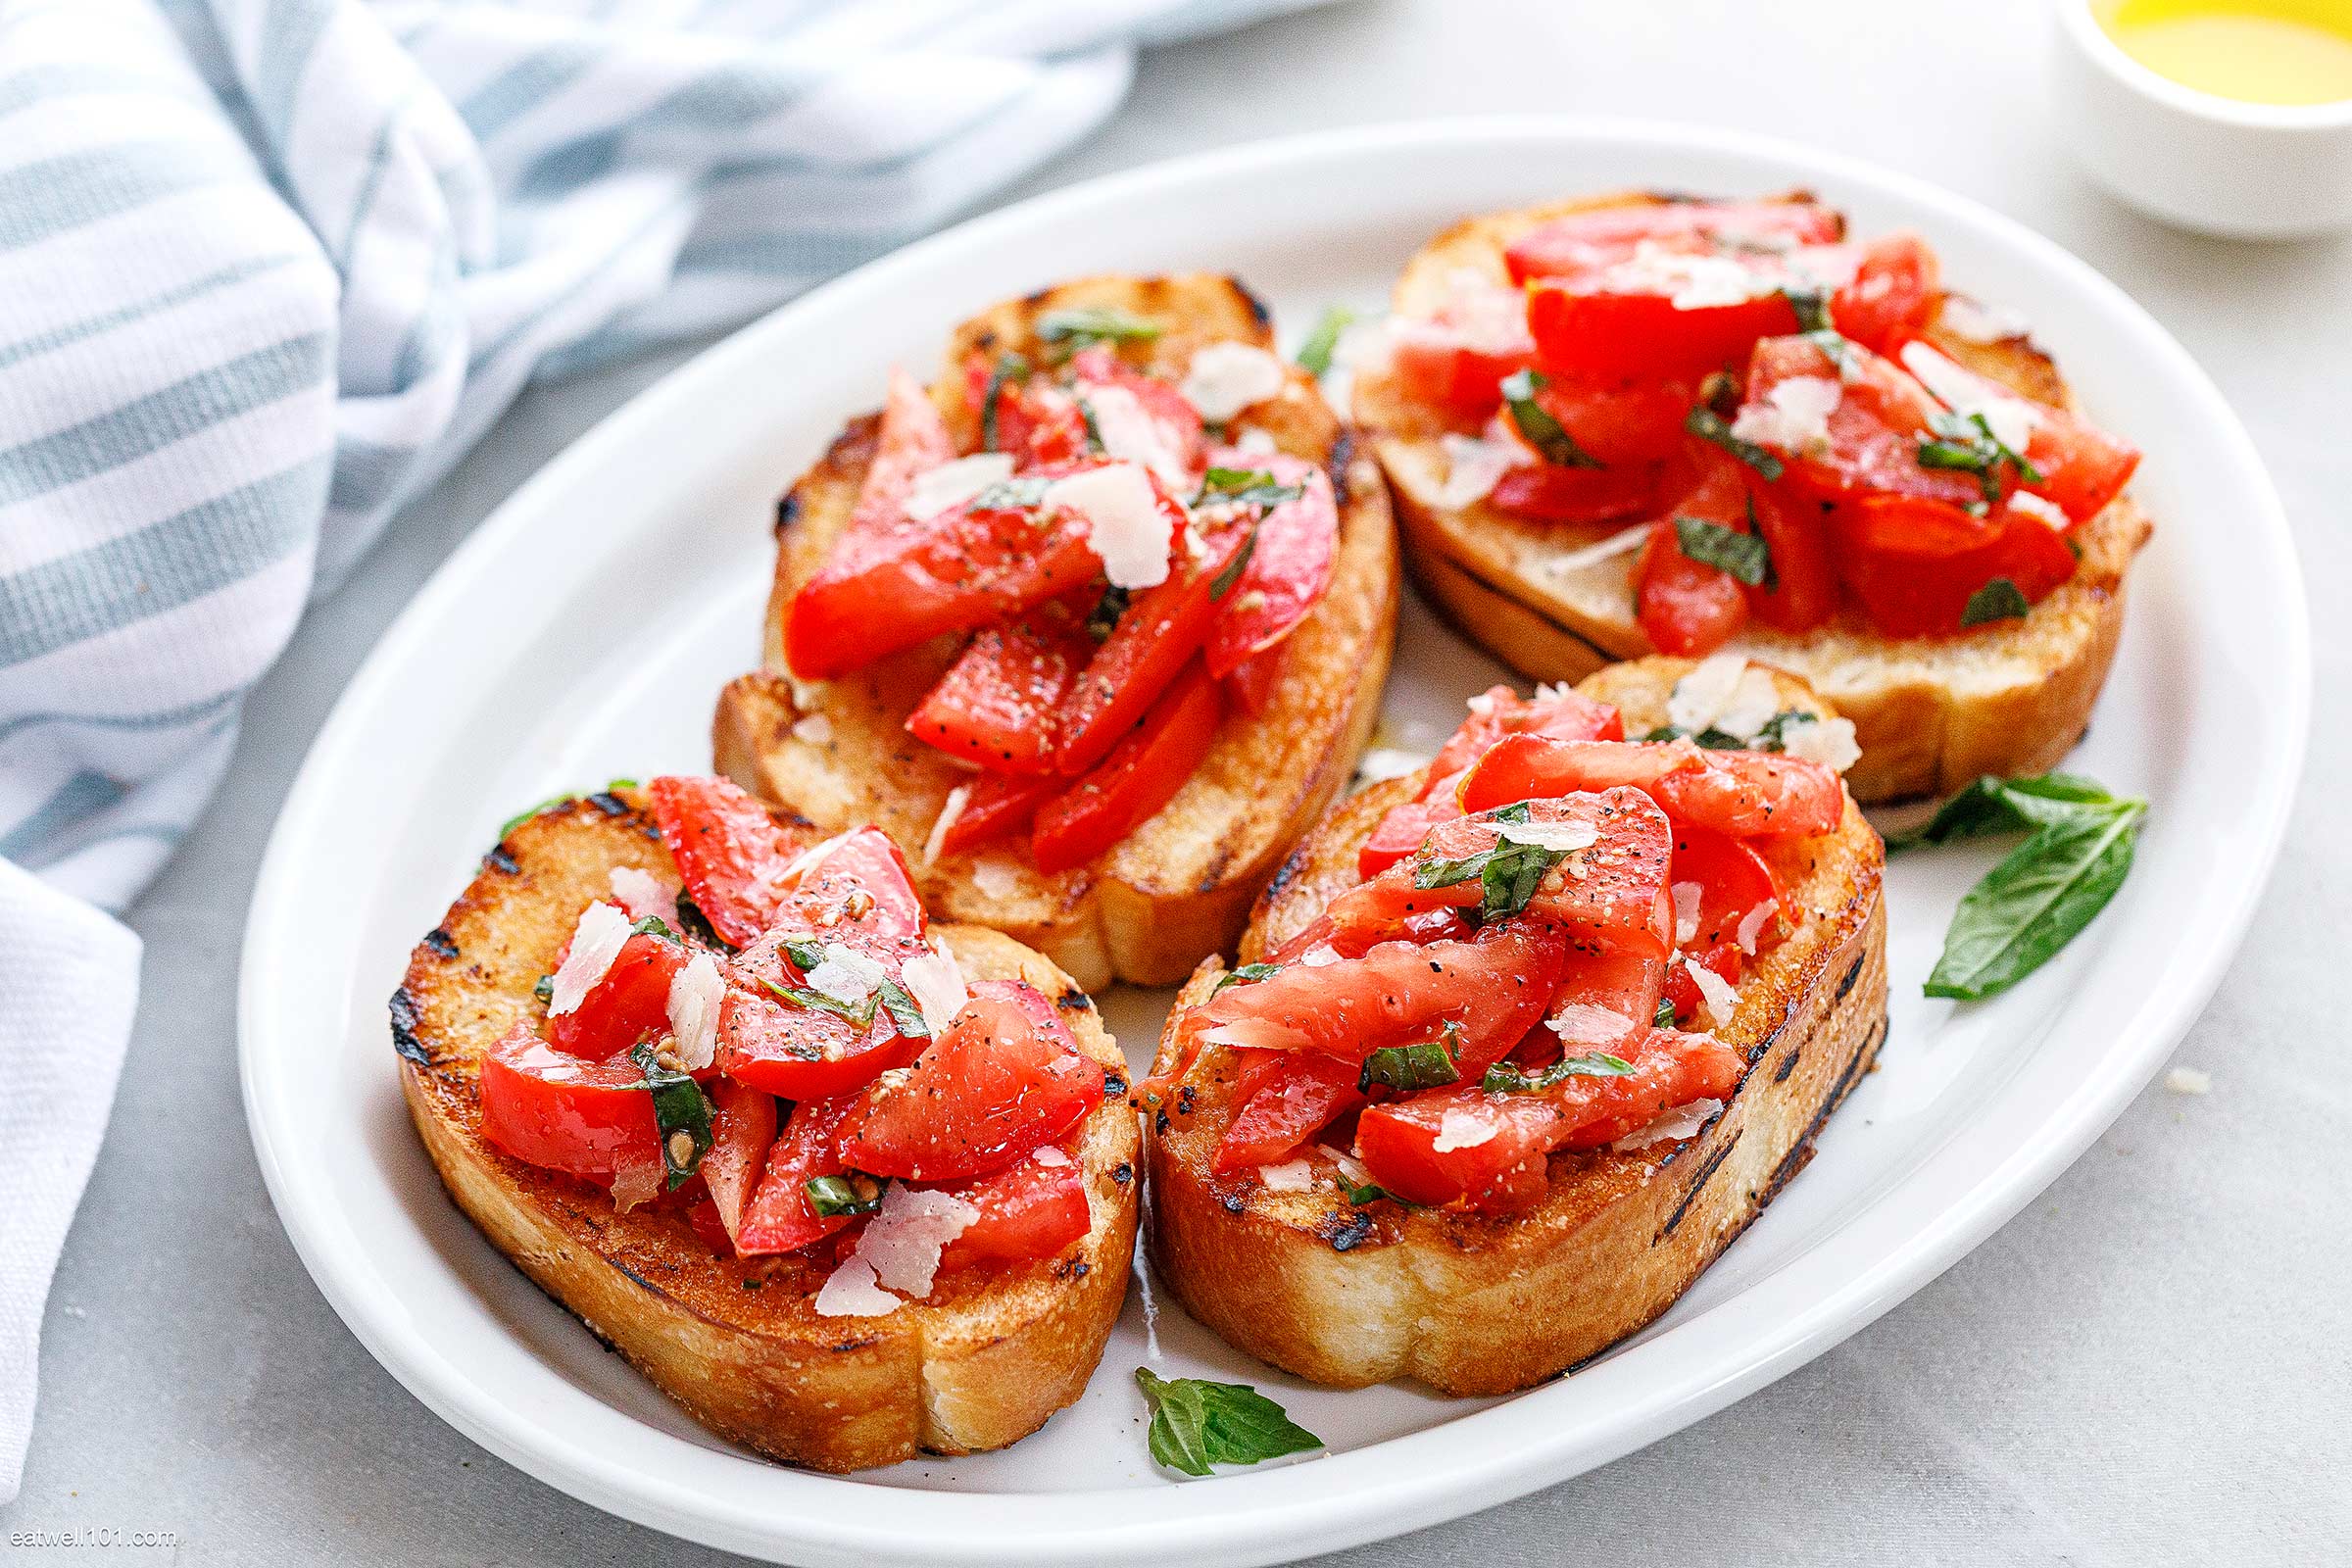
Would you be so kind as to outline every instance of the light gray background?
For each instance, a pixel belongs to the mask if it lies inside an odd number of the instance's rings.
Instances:
[[[2283,490],[2317,604],[2320,701],[2310,769],[2284,857],[2242,956],[2178,1057],[2214,1075],[2207,1098],[2149,1090],[2071,1171],[1971,1257],[1841,1348],[1713,1419],[1593,1474],[1468,1520],[1331,1559],[1356,1565],[1607,1561],[1613,1564],[2316,1562],[2352,1560],[2352,1305],[2341,1004],[2323,987],[2345,974],[2347,836],[2328,810],[2347,760],[2344,496],[2352,492],[2346,368],[2352,346],[2352,245],[2251,248],[2186,237],[2144,222],[2089,189],[2049,141],[2039,0],[1620,0],[1527,6],[1402,1],[1350,5],[1147,58],[1125,114],[1016,195],[1201,147],[1376,120],[1512,109],[1650,115],[1750,128],[1861,156],[1936,180],[2026,220],[2108,272],[2189,346],[2240,412]],[[22,1494],[0,1528],[174,1530],[186,1562],[714,1563],[725,1559],[596,1513],[479,1451],[409,1396],[339,1324],[292,1254],[259,1181],[236,1091],[233,1013],[239,931],[266,835],[316,727],[380,630],[473,524],[550,456],[679,357],[533,392],[309,622],[256,696],[222,795],[131,920],[147,941],[143,1002],[111,1129],[66,1252],[44,1329],[40,1405]]]

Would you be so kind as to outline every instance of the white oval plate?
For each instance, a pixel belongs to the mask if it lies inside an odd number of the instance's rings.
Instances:
[[[1986,1236],[2076,1158],[2161,1063],[2217,983],[2276,853],[2307,730],[2309,660],[2301,584],[2278,504],[2251,445],[2208,379],[2143,312],[2082,263],[2000,216],[1923,184],[1835,157],[1701,130],[1554,121],[1478,121],[1320,135],[1187,159],[1069,189],[965,224],[816,291],[719,345],[621,410],[520,489],[450,561],[383,639],[318,737],[275,830],[249,919],[241,994],[242,1080],[257,1155],[286,1229],[324,1294],[369,1349],[426,1403],[481,1445],[588,1502],[684,1537],[803,1563],[1267,1562],[1426,1526],[1581,1472],[1702,1417],[1804,1362],[1893,1305]],[[2159,527],[2134,575],[2130,629],[2078,767],[2155,803],[2129,884],[2088,934],[2005,999],[1962,1009],[1919,995],[1954,900],[1990,858],[1979,849],[1898,859],[1887,880],[1896,995],[1890,1043],[1797,1182],[1661,1322],[1577,1375],[1505,1401],[1449,1401],[1409,1386],[1344,1394],[1305,1388],[1230,1350],[1167,1304],[1156,1315],[1163,1370],[1255,1381],[1332,1444],[1328,1455],[1179,1486],[1148,1465],[1132,1370],[1152,1348],[1138,1292],[1083,1401],[1008,1452],[834,1479],[769,1466],[706,1435],[509,1266],[449,1204],[403,1113],[383,1008],[413,942],[434,923],[511,809],[560,789],[708,765],[707,713],[721,681],[756,662],[773,498],[853,410],[872,405],[891,362],[928,368],[949,323],[990,301],[1090,270],[1231,269],[1267,296],[1293,342],[1333,300],[1378,308],[1396,266],[1433,231],[1467,213],[1625,184],[1741,194],[1810,184],[1872,231],[1908,223],[1930,234],[1961,287],[2026,312],[2097,416],[2149,452],[2136,488]],[[1404,731],[1444,734],[1494,667],[1409,606],[1387,710]],[[1148,1059],[1165,997],[1116,994],[1105,1008],[1131,1053]]]

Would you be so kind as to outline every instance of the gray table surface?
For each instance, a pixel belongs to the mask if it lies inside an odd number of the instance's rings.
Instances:
[[[2023,219],[2106,270],[2186,343],[2235,404],[2284,491],[2318,607],[2318,732],[2287,849],[2245,949],[2178,1057],[2213,1073],[2206,1098],[2150,1089],[2062,1179],[1968,1259],[1840,1348],[1728,1411],[1599,1471],[1466,1520],[1331,1559],[1351,1564],[1709,1561],[1989,1563],[2352,1560],[2352,1300],[2340,1027],[2311,982],[2343,971],[2350,838],[2325,814],[2346,761],[2347,617],[2329,612],[2349,561],[2341,504],[2352,488],[2344,368],[2352,342],[2352,244],[2245,248],[2162,230],[2088,188],[2048,141],[2038,1],[1645,0],[1520,6],[1424,2],[1351,5],[1147,58],[1126,113],[1017,194],[1219,143],[1374,120],[1509,109],[1660,116],[1761,130],[1922,173]],[[234,1064],[235,971],[244,911],[267,833],[316,728],[379,632],[474,523],[565,443],[681,356],[534,391],[307,624],[255,698],[220,799],[130,919],[147,942],[142,1006],[109,1135],[66,1250],[44,1328],[41,1400],[21,1499],[0,1512],[0,1532],[87,1526],[174,1532],[187,1562],[622,1563],[722,1560],[580,1505],[474,1447],[416,1403],[347,1333],[295,1259],[262,1187],[243,1124]]]

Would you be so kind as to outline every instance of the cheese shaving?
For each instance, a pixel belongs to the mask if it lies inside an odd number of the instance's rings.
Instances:
[[[1561,556],[1544,558],[1540,568],[1553,577],[1565,577],[1606,561],[1638,551],[1648,539],[1650,531],[1648,524],[1635,524],[1595,543]]]
[[[1920,340],[1905,343],[1899,353],[1902,364],[1938,401],[1961,416],[1981,416],[1995,440],[2016,453],[2024,454],[2039,416],[2032,404],[2001,392]]]
[[[970,998],[961,969],[953,956],[936,949],[908,959],[903,967],[902,984],[920,1009],[934,1039],[946,1032]]]
[[[1170,521],[1158,506],[1156,493],[1144,467],[1128,461],[1085,470],[1052,482],[1045,491],[1046,504],[1074,512],[1086,522],[1091,542],[1103,563],[1105,575],[1113,585],[1131,590],[1155,586],[1168,577],[1171,535]]]
[[[1438,1135],[1431,1146],[1434,1152],[1441,1152],[1483,1145],[1496,1137],[1498,1128],[1493,1121],[1456,1109],[1448,1108],[1442,1116]]]
[[[1668,721],[1675,727],[1692,732],[1708,729],[1733,699],[1748,663],[1737,653],[1717,653],[1706,658],[1675,683],[1668,700]]]
[[[1831,441],[1827,420],[1842,400],[1841,382],[1831,377],[1801,376],[1780,381],[1767,390],[1762,399],[1743,404],[1731,426],[1733,436],[1798,456],[1812,456],[1828,451]]]
[[[1761,934],[1767,922],[1775,916],[1779,907],[1777,900],[1769,900],[1750,910],[1742,919],[1736,933],[1736,941],[1744,955],[1751,956],[1757,952]]]
[[[2192,1067],[2178,1066],[2168,1070],[2165,1079],[2165,1086],[2170,1093],[2186,1096],[2202,1096],[2211,1092],[2212,1079],[2209,1073]]]
[[[1279,1164],[1262,1165],[1258,1171],[1259,1178],[1267,1190],[1277,1192],[1302,1192],[1310,1190],[1314,1184],[1313,1163],[1303,1156]]]
[[[821,712],[805,714],[793,724],[790,731],[793,738],[806,744],[820,746],[829,744],[833,738],[833,729],[831,721],[827,715]]]
[[[1827,720],[1809,719],[1789,723],[1782,731],[1783,750],[1788,755],[1825,766],[1841,773],[1852,766],[1861,755],[1852,720],[1840,717]]]
[[[893,1312],[902,1302],[900,1298],[878,1288],[874,1267],[856,1252],[842,1261],[826,1279],[813,1300],[813,1309],[821,1316],[882,1316]]]
[[[1011,477],[1014,459],[1007,453],[979,453],[937,466],[916,475],[902,506],[903,513],[910,519],[923,520],[959,506],[991,487]]]
[[[679,921],[675,888],[641,868],[623,865],[613,867],[609,874],[609,884],[613,895],[632,921],[655,917],[675,928]]]
[[[823,945],[821,960],[807,974],[808,989],[854,1008],[865,1002],[883,981],[887,971],[879,961],[841,943],[835,942]]]
[[[1946,293],[1936,325],[1954,336],[1973,343],[1993,344],[2027,336],[2030,332],[2030,324],[2024,316],[2012,308],[1980,302],[1965,296]]]
[[[880,1208],[867,1223],[853,1255],[865,1260],[879,1284],[917,1299],[928,1296],[945,1247],[979,1218],[979,1209],[968,1200],[943,1191],[920,1189],[894,1182],[885,1190]]]
[[[1782,709],[1780,691],[1770,671],[1760,666],[1751,665],[1743,671],[1729,700],[1713,719],[1713,726],[1744,742],[1753,740]]]
[[[925,839],[921,854],[922,862],[927,867],[935,863],[944,847],[946,837],[964,811],[972,793],[971,784],[961,784],[951,789]]]
[[[1599,838],[1597,824],[1586,821],[1513,822],[1494,823],[1499,840],[1541,848],[1553,853],[1565,854],[1592,847]]]
[[[2071,526],[2071,520],[2062,508],[2040,496],[2028,491],[2020,490],[2009,494],[2007,504],[2011,510],[2033,518],[2056,531],[2063,533]]]
[[[1433,760],[1431,755],[1397,748],[1374,747],[1363,754],[1357,765],[1357,778],[1367,782],[1376,782],[1410,774],[1425,766]]]
[[[1686,961],[1685,966],[1701,995],[1713,1027],[1719,1030],[1731,1021],[1738,1003],[1738,992],[1729,982],[1703,963]]]
[[[1645,1126],[1615,1141],[1611,1147],[1618,1152],[1632,1152],[1665,1141],[1682,1141],[1697,1135],[1724,1107],[1724,1102],[1712,1099],[1703,1099],[1666,1109]]]
[[[1206,421],[1221,423],[1232,419],[1245,409],[1281,394],[1289,380],[1282,363],[1258,347],[1230,340],[1207,344],[1195,353],[1180,390]]]
[[[1064,1168],[1074,1163],[1069,1154],[1055,1145],[1047,1144],[1039,1147],[1032,1156],[1036,1164],[1050,1168]]]
[[[631,922],[620,906],[600,900],[589,905],[578,920],[564,960],[553,978],[549,1010],[551,1018],[577,1010],[586,996],[607,973],[629,938]]]
[[[1114,459],[1141,465],[1172,487],[1188,487],[1191,477],[1182,457],[1171,443],[1168,432],[1126,386],[1089,382],[1080,388],[1080,400],[1090,414],[1105,454]]]
[[[1447,462],[1446,475],[1432,499],[1438,508],[1457,512],[1487,497],[1508,470],[1525,461],[1516,445],[1447,432],[1439,439]]]
[[[672,979],[666,1000],[666,1012],[673,1038],[673,1049],[682,1066],[690,1072],[709,1068],[714,1057],[719,1015],[726,991],[726,984],[710,953],[699,952]]]
[[[1695,882],[1676,882],[1670,888],[1676,915],[1676,941],[1678,946],[1690,943],[1697,936],[1700,920],[1700,907],[1704,893],[1703,885]]]
[[[1609,1048],[1623,1043],[1638,1027],[1636,1021],[1615,1010],[1592,1004],[1574,1003],[1565,1004],[1545,1024],[1563,1040],[1564,1046],[1581,1046],[1591,1048]]]

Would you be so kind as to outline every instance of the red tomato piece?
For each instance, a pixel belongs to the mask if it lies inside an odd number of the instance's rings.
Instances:
[[[1737,944],[1741,930],[1755,910],[1778,904],[1781,892],[1768,864],[1752,847],[1726,834],[1690,822],[1675,824],[1672,874],[1673,885],[1695,884],[1700,888],[1695,935],[1679,946],[1708,950],[1723,944]],[[1761,925],[1753,935],[1760,941],[1765,932]]]
[[[1261,714],[1268,710],[1279,687],[1287,642],[1278,644],[1244,660],[1223,678],[1222,685],[1228,701],[1242,711],[1254,715]]]
[[[1980,517],[1941,500],[1903,494],[1869,494],[1848,501],[1839,508],[1838,535],[1845,550],[1922,561],[1958,556],[1981,548],[1996,540],[2002,525],[1989,512]]]
[[[1037,809],[1031,852],[1040,871],[1050,875],[1087,863],[1112,847],[1166,806],[1213,748],[1223,710],[1219,688],[1196,661],[1165,692],[1138,723],[1093,770]]]
[[[1674,1005],[1676,1020],[1694,1020],[1704,1009],[1704,998],[1690,971],[1692,964],[1701,965],[1714,972],[1728,984],[1738,985],[1743,970],[1744,956],[1734,943],[1724,942],[1710,946],[1694,945],[1684,953],[1684,961],[1670,966],[1666,971],[1662,996]]]
[[[853,1169],[921,1182],[960,1181],[998,1171],[1070,1131],[1103,1099],[1105,1075],[1101,1064],[1082,1054],[1044,997],[1021,982],[980,982],[951,1027],[927,1047],[905,1077],[878,1083],[856,1098],[835,1141],[841,1160]]]
[[[921,384],[898,367],[893,367],[871,460],[854,505],[850,531],[869,536],[886,533],[906,521],[904,505],[918,475],[956,457],[954,441],[941,413]]]
[[[1075,671],[1092,653],[1071,636],[1041,633],[1025,625],[981,629],[905,721],[907,732],[944,751],[999,772],[1041,773],[1052,771],[1054,713],[1073,682]]]
[[[1741,475],[1753,506],[1752,520],[1767,542],[1773,568],[1772,579],[1761,585],[1742,585],[1752,621],[1785,633],[1801,634],[1829,622],[1838,608],[1838,580],[1821,504],[1784,484],[1769,484],[1751,469]]]
[[[1795,332],[1798,320],[1787,297],[1772,292],[1731,304],[1677,309],[1668,293],[1631,292],[1633,284],[1613,283],[1608,269],[1585,274],[1537,280],[1529,285],[1529,326],[1538,346],[1539,362],[1549,374],[1625,379],[1644,374],[1696,376],[1738,363],[1758,339]]]
[[[646,934],[631,934],[604,976],[588,991],[575,1010],[548,1017],[548,1043],[570,1055],[595,1060],[624,1054],[640,1041],[669,1032],[668,998],[670,985],[691,956],[679,945]]]
[[[1610,468],[1661,463],[1680,452],[1684,438],[1684,421],[1698,396],[1692,379],[1637,375],[1609,381],[1560,374],[1548,378],[1534,401],[1559,422],[1587,455]]]
[[[1432,828],[1461,816],[1460,811],[1449,796],[1402,803],[1387,811],[1358,851],[1358,876],[1368,882],[1406,858],[1418,852]]]
[[[1874,550],[1854,534],[1856,507],[1840,506],[1833,515],[1833,530],[1840,540],[1840,569],[1875,628],[1890,637],[1947,636],[1963,631],[1960,621],[1970,598],[1996,577],[2006,577],[2032,605],[2073,576],[2077,562],[2064,537],[2036,519],[1997,507],[1991,514],[1998,530],[1988,544],[1935,558]]]
[[[1840,334],[1881,355],[1889,356],[1924,331],[1940,298],[1940,270],[1936,255],[1921,236],[1908,230],[1883,235],[1864,246],[1853,277],[1832,295],[1829,307],[1832,323]]]
[[[1750,360],[1745,395],[1747,406],[1765,403],[1775,386],[1798,378],[1826,379],[1839,386],[1838,400],[1827,417],[1827,450],[1780,453],[1792,484],[1823,499],[1841,499],[1875,492],[1906,495],[1948,504],[1967,523],[1966,509],[1984,499],[1977,477],[1957,470],[1925,468],[1919,463],[1919,448],[1940,407],[1909,373],[1859,345],[1848,343],[1841,352],[1842,367],[1807,336],[1784,336],[1757,342]]]
[[[806,1184],[814,1177],[842,1174],[849,1168],[836,1152],[837,1130],[858,1097],[839,1098],[794,1103],[781,1135],[772,1144],[734,1239],[740,1255],[779,1254],[797,1250],[848,1227],[855,1215],[818,1215],[808,1201]]]
[[[1068,1149],[1049,1144],[1003,1171],[947,1190],[976,1206],[979,1217],[943,1249],[938,1269],[943,1273],[985,1261],[1020,1262],[1053,1256],[1085,1238],[1092,1225],[1084,1170]]]
[[[1339,1116],[1364,1102],[1364,1096],[1357,1087],[1360,1065],[1336,1056],[1295,1052],[1274,1054],[1244,1083],[1240,1107],[1211,1159],[1212,1171],[1223,1173],[1279,1162]]]
[[[1400,382],[1413,397],[1464,421],[1482,419],[1500,406],[1500,381],[1534,364],[1535,346],[1523,327],[1484,342],[1453,322],[1440,318],[1398,322],[1392,339],[1392,364]]]
[[[1238,577],[1218,599],[1203,657],[1210,674],[1223,679],[1249,661],[1274,649],[1303,621],[1330,586],[1335,567],[1338,544],[1338,514],[1330,478],[1320,465],[1281,454],[1252,456],[1225,450],[1215,455],[1217,465],[1268,472],[1276,484],[1300,487],[1302,495],[1264,510],[1256,520],[1249,557]]]
[[[779,1127],[775,1097],[721,1076],[708,1090],[712,1106],[712,1144],[699,1166],[724,1238],[728,1251],[741,1229],[746,1206],[762,1170]]]
[[[1096,343],[1072,356],[1068,368],[1076,398],[1086,402],[1106,388],[1115,388],[1132,397],[1147,421],[1157,454],[1120,451],[1113,456],[1149,463],[1152,456],[1164,455],[1165,463],[1197,481],[1204,466],[1203,422],[1199,412],[1174,384],[1137,371],[1124,364],[1108,346]]]
[[[895,842],[879,829],[866,825],[836,836],[807,851],[791,868],[788,898],[770,923],[797,933],[813,933],[858,945],[865,939],[919,938],[925,929],[925,915],[906,861]]]
[[[651,1095],[645,1090],[643,1070],[623,1053],[593,1062],[561,1052],[535,1037],[528,1024],[519,1020],[481,1060],[478,1082],[483,1137],[496,1148],[528,1164],[592,1179],[608,1179],[624,1170],[662,1162],[659,1133]]]
[[[1999,398],[2024,403],[2032,411],[2032,427],[2023,455],[2038,476],[2021,480],[2022,487],[2059,506],[2071,522],[2083,522],[2113,500],[2134,471],[2140,456],[2136,449],[2065,410],[2017,395],[2009,389],[1969,370],[1923,343],[1904,350],[1905,367],[1917,365],[1921,376],[1931,379],[1938,393],[1961,393],[1972,404],[1978,398]]]
[[[1020,833],[1029,827],[1039,808],[1065,788],[1065,781],[1055,775],[1026,776],[982,772],[966,786],[971,791],[941,840],[941,855],[958,854]]]
[[[1488,504],[1506,514],[1540,522],[1596,524],[1652,514],[1669,470],[1666,465],[1580,468],[1543,463],[1507,468],[1487,497]]]
[[[900,1034],[885,1008],[865,1027],[829,1010],[791,1004],[762,988],[731,986],[721,1003],[717,1060],[725,1076],[770,1095],[797,1101],[832,1098],[861,1088],[885,1071],[911,1063],[923,1050],[923,1038]]]
[[[1552,1060],[1564,1054],[1583,1054],[1597,1052],[1622,1055],[1654,1022],[1669,966],[1654,953],[1620,946],[1587,944],[1570,947],[1549,1020],[1535,1034],[1543,1049],[1533,1054],[1536,1062]]]
[[[1523,700],[1509,686],[1497,685],[1470,701],[1468,716],[1433,759],[1420,799],[1450,798],[1452,791],[1447,785],[1507,734],[1532,733],[1566,740],[1624,740],[1625,734],[1619,710],[1563,687]]]
[[[1180,567],[1164,582],[1139,595],[1081,672],[1055,718],[1054,752],[1057,769],[1065,775],[1081,775],[1102,761],[1189,665],[1218,612],[1217,585],[1250,542],[1247,529],[1233,528],[1211,541],[1202,559]]]
[[[1627,255],[1644,239],[1682,247],[1743,249],[1765,256],[1789,246],[1834,243],[1844,237],[1844,219],[1834,210],[1810,202],[1741,203],[1668,202],[1591,209],[1550,220],[1527,231],[1505,247],[1506,266],[1513,282],[1578,273]]]
[[[1635,570],[1637,619],[1658,652],[1685,657],[1701,657],[1723,646],[1746,624],[1749,607],[1741,584],[1728,572],[1685,555],[1672,517],[1655,522]]]
[[[1463,779],[1456,800],[1468,813],[1522,800],[1536,800],[1628,784],[1650,795],[1674,820],[1697,823],[1738,837],[1818,834],[1834,830],[1843,816],[1843,788],[1835,771],[1800,759],[1750,752],[1705,751],[1686,741],[1615,744],[1566,741],[1541,736],[1514,736],[1494,746]]]
[[[786,873],[806,845],[774,820],[765,808],[732,782],[718,777],[666,775],[653,780],[647,790],[662,839],[677,862],[689,897],[721,937],[738,948],[752,943],[771,925],[790,891]]]

